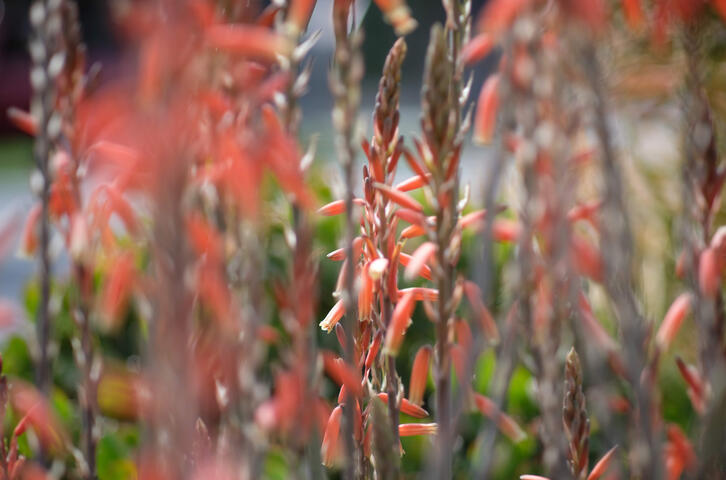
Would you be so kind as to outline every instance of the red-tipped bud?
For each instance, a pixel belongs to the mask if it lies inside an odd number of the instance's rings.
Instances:
[[[486,33],[481,33],[469,41],[469,42],[462,50],[461,58],[465,65],[470,65],[481,60],[489,54],[493,48],[494,44],[490,35]]]
[[[414,287],[410,288],[402,289],[398,291],[398,299],[402,298],[408,294],[411,293],[416,301],[428,301],[433,302],[438,301],[439,294],[437,289],[421,287]]]
[[[401,208],[395,211],[395,216],[413,225],[424,227],[426,221],[426,217],[418,211],[411,210],[406,208]]]
[[[317,210],[317,214],[318,213],[324,216],[333,216],[343,214],[345,211],[345,200],[336,200],[325,205]],[[358,205],[362,206],[366,204],[362,199],[355,198],[353,201],[354,205]]]
[[[426,233],[425,229],[421,226],[417,225],[411,225],[402,230],[401,235],[401,239],[408,239],[413,238],[424,235]]]
[[[396,189],[401,191],[406,192],[420,188],[428,184],[432,175],[429,174],[425,176],[417,175],[400,183],[395,186]]]
[[[682,324],[684,319],[691,309],[691,305],[692,299],[690,293],[683,293],[677,297],[668,310],[656,334],[656,343],[661,350],[666,350],[670,345],[677,334]]]
[[[435,435],[437,432],[437,423],[416,423],[414,424],[403,424],[399,425],[399,434],[401,437],[421,435]]]
[[[321,449],[321,453],[323,464],[327,466],[332,466],[338,463],[340,456],[340,446],[339,442],[340,436],[340,431],[342,412],[341,406],[336,406],[331,413],[326,427]]]
[[[599,250],[590,243],[586,241],[578,235],[574,235],[572,239],[573,259],[576,267],[579,272],[597,281],[601,280],[602,276],[602,262]]]
[[[356,371],[349,366],[341,359],[337,357],[333,353],[328,351],[329,352],[323,352],[323,365],[326,372],[338,385],[345,385],[347,390],[357,397],[362,393],[362,388],[360,383],[360,379]]]
[[[340,323],[337,323],[334,328],[337,339],[340,345],[343,352],[345,352],[347,349],[346,339],[346,335],[345,331],[343,327]]]
[[[373,185],[385,198],[401,206],[418,212],[422,212],[423,208],[420,203],[408,195],[386,184],[375,182]]]
[[[432,280],[432,273],[431,269],[428,265],[424,264],[420,268],[418,275],[427,280]],[[402,266],[407,267],[411,264],[412,256],[401,252],[399,255],[399,261]]]
[[[398,353],[406,331],[411,322],[411,318],[415,305],[415,301],[413,293],[409,292],[401,299],[394,309],[391,320],[387,328],[385,343],[385,352],[390,355],[394,356]]]
[[[365,361],[365,368],[368,369],[371,367],[379,351],[380,347],[383,337],[382,331],[378,331],[374,337],[373,341],[367,353]]]
[[[408,398],[411,403],[415,405],[421,405],[423,402],[423,397],[428,377],[429,365],[432,352],[432,348],[426,344],[420,348],[415,356],[410,378]]]
[[[676,363],[680,373],[688,385],[688,393],[695,410],[699,413],[703,413],[705,409],[705,394],[706,388],[703,380],[697,369],[692,366],[686,364],[680,357],[676,357]]]
[[[496,124],[496,120],[499,103],[499,74],[494,74],[487,79],[480,93],[477,104],[474,128],[474,141],[481,144],[487,144],[492,140]]]
[[[345,307],[342,299],[337,302],[326,316],[320,323],[319,326],[324,330],[330,332],[341,319],[345,312]]]
[[[486,217],[486,210],[479,210],[463,216],[460,220],[460,226],[463,228],[473,227],[475,230],[479,230],[484,227],[484,221]]]
[[[412,403],[408,399],[402,399],[399,407],[401,412],[407,415],[417,418],[424,418],[429,415],[427,411],[421,407]],[[388,403],[388,393],[380,393],[376,396],[384,402],[384,403]]]
[[[704,295],[711,298],[715,297],[720,288],[721,282],[721,269],[717,253],[713,248],[709,247],[701,253],[699,261],[699,286]]]
[[[615,446],[606,453],[596,464],[591,471],[586,480],[597,480],[602,477],[609,467],[612,462],[613,457],[618,446]]]
[[[411,280],[418,276],[421,271],[433,254],[436,252],[437,248],[435,244],[431,242],[425,242],[418,247],[411,257],[405,270],[405,277],[407,280]]]

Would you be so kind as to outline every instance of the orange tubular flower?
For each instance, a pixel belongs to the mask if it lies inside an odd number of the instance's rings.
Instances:
[[[461,228],[466,228],[471,227],[477,230],[481,229],[484,225],[484,221],[486,217],[486,210],[479,210],[468,214],[463,216],[459,221]]]
[[[326,316],[320,323],[319,326],[324,330],[330,332],[341,319],[345,312],[345,306],[342,299],[337,302]]]
[[[346,389],[350,391],[354,396],[360,396],[362,389],[358,373],[350,367],[341,359],[337,357],[333,353],[328,351],[329,352],[323,352],[323,365],[326,372],[337,384],[346,386]]]
[[[327,466],[332,466],[336,464],[340,455],[340,445],[339,441],[340,437],[340,432],[342,409],[340,405],[334,408],[330,415],[325,431],[321,449],[321,455],[323,460],[323,464]]]
[[[408,264],[405,271],[405,279],[411,280],[418,276],[427,262],[436,251],[437,247],[433,242],[425,242],[419,246],[408,261]]]
[[[481,33],[475,37],[466,45],[462,51],[462,61],[467,65],[473,64],[481,60],[489,54],[494,47],[494,43],[490,35],[486,33]]]
[[[337,200],[325,205],[317,210],[317,213],[326,216],[334,216],[342,214],[345,212],[345,200]],[[365,203],[362,199],[354,198],[352,202],[356,205],[365,205]]]
[[[437,289],[421,287],[414,287],[403,289],[398,291],[398,298],[400,299],[411,293],[416,301],[431,301],[433,302],[438,301],[439,295]]]
[[[400,411],[403,413],[416,418],[426,418],[429,414],[426,410],[419,406],[414,404],[405,398],[401,400],[400,407]],[[380,393],[376,396],[386,404],[388,403],[388,393]]]
[[[713,247],[708,247],[700,254],[698,275],[699,277],[699,285],[703,294],[711,298],[715,297],[719,290],[721,282],[721,269],[717,253]]]
[[[369,265],[366,265],[362,270],[360,276],[360,286],[358,296],[358,318],[362,320],[368,319],[370,317],[374,300],[374,281],[369,272]]]
[[[661,350],[667,350],[678,332],[684,319],[691,309],[691,303],[692,301],[690,293],[684,293],[679,295],[668,310],[656,334],[656,343]]]
[[[413,238],[424,235],[426,232],[424,228],[418,225],[411,225],[405,228],[401,233],[401,238],[406,239]]]
[[[498,92],[499,86],[499,75],[495,74],[488,77],[480,93],[477,105],[474,128],[474,139],[477,143],[486,144],[492,140],[496,124],[496,119],[499,103],[499,96]]]
[[[415,300],[413,292],[408,292],[399,302],[394,309],[391,320],[388,326],[386,336],[384,349],[386,353],[393,356],[397,355],[404,337],[406,330],[411,322],[411,317],[415,304]]]
[[[423,212],[423,207],[416,200],[401,191],[382,183],[376,182],[373,185],[381,194],[389,200],[401,206],[418,212]]]
[[[418,175],[399,183],[395,187],[395,189],[406,192],[420,188],[428,184],[432,174],[425,175],[427,176]]]
[[[366,356],[365,363],[365,368],[370,369],[380,349],[380,347],[383,337],[382,331],[378,331],[375,336]]]
[[[421,435],[435,435],[438,429],[436,423],[416,423],[412,424],[399,424],[399,434],[401,437]]]
[[[409,8],[403,0],[373,0],[382,11],[387,22],[393,26],[396,33],[399,36],[408,34],[418,26],[416,20],[411,17]]]
[[[397,217],[411,224],[423,227],[425,226],[426,218],[424,215],[417,211],[412,210],[407,208],[400,208],[393,214]]]
[[[611,463],[616,450],[618,446],[615,446],[608,451],[597,463],[593,468],[587,478],[587,480],[597,480],[602,477],[609,467]]]
[[[432,348],[427,344],[419,349],[414,359],[409,386],[409,401],[415,405],[421,405],[423,402],[423,396],[425,389],[428,376],[429,366],[432,352]]]
[[[432,274],[431,269],[428,265],[424,264],[420,268],[418,275],[427,280],[432,280]],[[400,264],[405,267],[409,266],[412,260],[412,256],[401,252],[399,258]]]

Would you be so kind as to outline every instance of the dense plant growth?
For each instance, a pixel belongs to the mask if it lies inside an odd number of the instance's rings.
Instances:
[[[0,252],[8,253],[18,226],[21,252],[37,260],[37,274],[24,299],[2,300],[0,316],[7,325],[17,321],[22,305],[35,320],[36,334],[10,338],[3,350],[6,376],[0,376],[0,412],[6,435],[0,445],[0,479],[59,478],[109,479],[402,478],[643,479],[726,478],[726,359],[723,279],[726,262],[726,226],[722,226],[724,71],[726,2],[721,0],[491,0],[477,13],[469,0],[442,0],[445,17],[428,32],[418,131],[406,139],[399,128],[407,35],[419,26],[404,0],[373,1],[398,37],[384,60],[368,137],[359,119],[364,71],[363,32],[354,0],[257,2],[216,0],[143,0],[110,2],[134,67],[118,78],[105,78],[87,59],[74,0],[35,0],[29,10],[32,108],[7,112],[18,128],[33,137],[35,168],[29,181],[36,201],[21,227],[10,220],[0,231]],[[302,139],[300,98],[308,91],[311,51],[319,35],[307,30],[313,10],[324,10],[335,41],[329,71],[334,143],[341,186],[322,182],[314,138]],[[479,91],[473,91],[470,69],[486,58],[499,60]],[[659,145],[644,125],[667,133],[666,149]],[[461,177],[464,167],[483,177],[483,186]],[[464,166],[464,151],[478,160]]]

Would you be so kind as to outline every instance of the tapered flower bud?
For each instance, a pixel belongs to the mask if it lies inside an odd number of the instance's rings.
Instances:
[[[683,321],[690,311],[691,307],[692,297],[690,293],[681,293],[676,299],[667,311],[663,321],[660,326],[656,334],[656,343],[661,350],[666,350],[670,345],[680,329]]]
[[[398,190],[405,192],[417,189],[422,187],[428,184],[430,180],[430,175],[425,176],[419,175],[410,178],[397,184],[395,187]]]
[[[323,464],[327,466],[333,466],[339,461],[340,455],[340,431],[342,412],[341,406],[339,405],[334,408],[330,415],[325,431],[321,449],[321,453]]]
[[[492,140],[496,124],[496,120],[499,103],[499,75],[494,74],[487,79],[479,95],[474,126],[474,141],[481,144],[487,144]]]
[[[469,65],[477,62],[481,60],[489,54],[493,48],[494,44],[490,35],[486,33],[481,33],[470,40],[468,44],[463,48],[461,56],[464,64]]]
[[[399,425],[399,434],[401,437],[421,435],[434,435],[437,433],[438,427],[436,423],[416,423],[412,424],[403,424]]]
[[[586,480],[596,480],[600,479],[607,470],[612,462],[612,459],[617,449],[617,445],[608,451],[596,464],[588,476]]]
[[[413,417],[418,418],[424,418],[429,415],[427,411],[421,407],[412,403],[408,400],[404,398],[401,402],[399,406],[400,412]],[[388,403],[388,393],[380,393],[377,395],[384,403]]]
[[[341,319],[345,312],[345,307],[344,302],[342,299],[337,302],[326,316],[320,323],[319,326],[324,330],[330,332]]]
[[[698,275],[700,288],[704,295],[711,298],[715,297],[719,290],[721,283],[721,268],[717,253],[714,248],[709,247],[702,252],[699,259],[699,268]]]
[[[385,198],[403,207],[419,212],[423,211],[423,208],[420,203],[405,193],[385,184],[376,182],[374,186]]]
[[[405,278],[408,280],[412,280],[418,275],[434,253],[436,252],[437,248],[435,244],[431,242],[425,242],[416,249],[409,261],[405,271]]]
[[[415,405],[421,405],[423,402],[423,397],[426,386],[428,375],[432,349],[428,344],[420,348],[415,356],[412,368],[410,380],[408,397],[410,402]]]
[[[400,299],[411,293],[416,301],[428,301],[433,302],[438,301],[439,294],[437,289],[421,287],[414,287],[410,288],[402,289],[398,291],[398,298]]]
[[[418,272],[418,275],[427,280],[432,280],[432,273],[431,269],[427,264],[422,264]],[[410,265],[413,258],[412,256],[401,252],[399,255],[399,261],[402,266],[407,267]],[[405,270],[408,271],[408,268]]]
[[[389,324],[387,328],[385,343],[385,352],[390,355],[395,356],[398,352],[403,341],[406,330],[411,322],[411,318],[415,305],[415,299],[413,293],[409,292],[399,301],[394,310]]]

